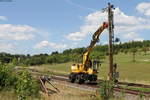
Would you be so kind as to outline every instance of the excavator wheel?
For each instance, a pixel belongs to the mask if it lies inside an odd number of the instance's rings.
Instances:
[[[74,83],[76,79],[76,75],[72,73],[69,75],[69,78],[72,84],[73,83]]]
[[[81,84],[85,83],[84,82],[84,80],[83,79],[79,79],[78,83]]]
[[[80,74],[78,75],[77,76],[77,82],[80,84],[82,84],[86,81],[83,79],[83,75],[81,74]]]
[[[75,79],[73,78],[69,80],[72,82],[70,83],[74,83],[75,81]]]

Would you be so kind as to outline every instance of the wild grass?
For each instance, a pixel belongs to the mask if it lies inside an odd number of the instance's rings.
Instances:
[[[13,92],[15,91],[0,91],[0,100],[17,100],[17,95]]]
[[[136,56],[136,60],[134,63],[132,60],[132,54],[129,53],[127,54],[120,53],[120,54],[114,56],[114,62],[116,62],[118,66],[118,70],[120,74],[120,76],[119,80],[123,81],[141,83],[146,84],[150,84],[150,52],[148,52],[147,55],[144,55],[144,53],[137,53]],[[60,85],[57,85],[57,86],[61,91],[60,93],[51,95],[52,96],[48,96],[44,94],[43,95],[41,99],[44,100],[100,100],[100,98],[97,98],[93,97],[93,94],[88,92],[75,89]],[[69,63],[55,64],[49,65],[33,66],[28,68],[31,68],[36,69],[44,73],[52,73],[69,74],[70,72],[70,66],[74,63],[72,62],[67,62]],[[107,78],[109,69],[108,64],[108,57],[106,57],[106,58],[99,69],[99,75],[98,73],[99,78],[105,79]],[[15,93],[11,91],[1,91],[0,94],[0,100],[17,100],[17,97]],[[112,100],[124,100],[126,99],[120,98],[116,98]],[[28,100],[36,100],[33,98],[28,98]]]
[[[50,94],[50,96],[46,95],[48,94],[43,94],[43,99],[46,100],[94,100],[97,98],[95,97],[93,92],[89,92],[74,88],[69,87],[64,84],[56,83],[52,85],[56,85],[54,86],[56,87],[61,91],[56,93]],[[49,88],[54,91],[56,90],[51,86],[47,84],[46,84],[48,88]]]
[[[124,81],[135,82],[146,83],[150,84],[150,53],[149,53],[146,55],[145,55],[142,53],[138,53],[136,56],[136,60],[134,63],[132,60],[132,54],[125,54],[121,53],[119,54],[114,56],[114,62],[117,63],[118,67],[118,70],[120,74],[120,76],[119,80]],[[108,63],[108,58],[106,58],[102,64],[101,68],[100,69],[99,77],[104,78],[106,78],[108,74],[109,69],[108,65],[109,61]]]
[[[119,71],[120,75],[119,80],[122,81],[135,82],[137,83],[150,84],[150,51],[149,53],[148,51],[146,56],[143,52],[137,52],[136,56],[136,60],[134,63],[132,60],[132,54],[130,53],[126,54],[122,53],[117,54],[119,55],[114,55],[114,63],[117,63],[118,67],[117,70]],[[70,66],[74,63],[72,62],[67,62],[69,63],[55,64],[51,64],[53,65],[47,64],[49,65],[34,66],[30,68],[32,68],[36,69],[45,73],[52,73],[69,74],[70,72]],[[109,68],[109,64],[108,57],[106,57],[103,61],[103,62],[100,68],[99,69],[99,75],[98,73],[99,78],[106,79],[108,76]]]
[[[18,100],[16,93],[13,91],[7,91],[3,90],[1,91],[0,92],[0,100]],[[27,100],[42,100],[40,98],[28,97]]]

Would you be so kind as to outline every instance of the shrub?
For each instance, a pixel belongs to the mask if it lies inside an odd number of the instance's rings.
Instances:
[[[18,96],[18,98],[19,100],[23,100],[27,99],[28,96],[34,96],[39,97],[39,93],[40,87],[38,81],[34,79],[33,78],[30,74],[30,73],[26,71],[22,71],[20,72],[16,75],[13,71],[11,66],[1,65],[0,66],[0,90],[5,89],[11,89],[15,90]]]
[[[23,71],[19,73],[18,80],[16,86],[16,93],[18,94],[18,98],[21,100],[25,100],[28,96],[38,96],[39,94],[39,89],[40,91],[39,84],[35,79],[33,79],[29,72],[25,71]]]
[[[99,90],[102,100],[108,100],[113,96],[114,82],[112,81],[113,82],[105,81],[101,83],[100,84],[100,92]]]
[[[17,80],[17,79],[16,75],[12,73],[11,68],[9,67],[10,66],[0,65],[0,89],[4,89],[6,87],[10,87],[15,85]]]

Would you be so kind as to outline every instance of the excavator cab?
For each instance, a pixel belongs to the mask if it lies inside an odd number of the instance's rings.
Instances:
[[[94,73],[98,73],[99,68],[101,65],[100,61],[98,60],[93,60],[92,63],[92,68]]]

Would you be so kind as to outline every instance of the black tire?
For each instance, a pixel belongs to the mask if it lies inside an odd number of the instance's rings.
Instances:
[[[77,77],[77,80],[78,84],[83,84],[85,80],[84,81],[83,74],[79,74]]]
[[[70,83],[74,83],[75,81],[75,79],[73,78],[69,80],[72,82]]]
[[[76,79],[76,75],[71,73],[69,76],[70,82],[73,83],[74,83]]]
[[[79,79],[78,83],[81,84],[85,83],[84,82],[84,80],[83,79]]]

